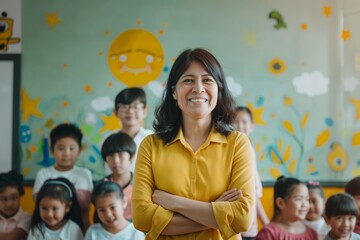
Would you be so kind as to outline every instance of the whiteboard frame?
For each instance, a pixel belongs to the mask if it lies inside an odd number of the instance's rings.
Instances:
[[[11,103],[12,105],[12,132],[11,153],[12,169],[16,170],[21,173],[20,164],[20,138],[19,134],[20,120],[20,88],[21,66],[21,54],[0,54],[0,61],[13,61],[13,98]]]

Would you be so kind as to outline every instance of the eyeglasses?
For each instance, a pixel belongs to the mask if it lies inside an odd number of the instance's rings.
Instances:
[[[144,108],[144,104],[140,103],[132,105],[128,105],[118,104],[118,110],[122,112],[126,112],[130,110],[131,108],[134,112],[138,112],[140,111]]]

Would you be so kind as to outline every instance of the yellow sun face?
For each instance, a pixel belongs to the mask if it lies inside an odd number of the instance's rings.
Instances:
[[[151,33],[142,29],[132,29],[124,32],[115,38],[110,47],[108,53],[108,64],[113,75],[120,81],[129,87],[139,86],[143,86],[159,77],[162,71],[164,63],[164,52],[161,44],[157,38]]]

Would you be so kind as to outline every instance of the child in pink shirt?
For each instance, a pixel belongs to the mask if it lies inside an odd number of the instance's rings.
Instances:
[[[23,176],[13,170],[6,173],[0,173],[0,239],[14,239],[19,240],[26,239],[30,226],[31,216],[27,213],[22,210],[20,206],[20,197],[24,194],[23,181]]]
[[[274,186],[274,215],[272,221],[261,229],[256,238],[260,240],[313,240],[317,239],[317,233],[312,229],[304,224],[303,222],[309,210],[309,193],[307,187],[297,179],[293,178],[288,178],[281,176],[277,180]]]
[[[101,151],[102,157],[109,167],[112,173],[106,177],[107,179],[117,183],[121,187],[123,191],[126,205],[124,208],[124,216],[126,220],[131,221],[132,217],[131,199],[132,195],[132,184],[133,174],[130,170],[131,165],[136,151],[136,145],[133,139],[125,133],[119,132],[111,135],[106,138],[102,146]]]

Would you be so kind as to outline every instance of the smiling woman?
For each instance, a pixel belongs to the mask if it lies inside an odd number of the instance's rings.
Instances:
[[[235,105],[228,88],[223,71],[219,63],[212,54],[203,49],[185,50],[176,60],[171,70],[164,94],[163,101],[157,109],[154,124],[155,134],[149,136],[141,143],[135,168],[132,203],[133,207],[133,219],[135,227],[142,231],[147,233],[146,239],[167,239],[170,235],[172,239],[239,239],[237,233],[247,230],[252,220],[255,190],[252,172],[254,168],[253,156],[249,140],[246,136],[233,130],[231,124],[234,117]]]

